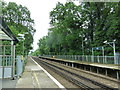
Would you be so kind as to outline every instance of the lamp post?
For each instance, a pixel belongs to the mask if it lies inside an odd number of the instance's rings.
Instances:
[[[115,53],[116,55],[115,48],[115,41],[117,40],[113,40],[113,42],[109,42],[105,41],[102,43],[108,44],[113,48],[114,58],[115,61]],[[112,44],[112,45],[111,46],[111,44]]]
[[[19,37],[23,39],[23,56],[24,54],[24,34],[17,34],[22,37]]]

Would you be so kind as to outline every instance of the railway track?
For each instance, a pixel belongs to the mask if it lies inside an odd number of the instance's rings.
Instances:
[[[74,70],[72,71],[77,73],[82,75],[82,76],[87,75],[89,74],[89,79],[91,76],[95,78],[94,79],[98,80],[96,79],[98,78],[112,82],[117,83],[117,84],[120,83],[120,81],[109,77],[107,77],[103,75],[98,74],[88,71],[82,70],[78,68],[75,67],[75,68],[69,66],[65,64],[63,64],[49,60],[46,59],[48,63],[48,61],[51,63],[58,65],[60,65],[65,68],[66,68],[66,66],[69,71]],[[81,74],[82,73],[83,73],[83,75]],[[80,73],[78,72],[82,72]],[[44,59],[43,58],[43,60],[44,60]]]
[[[85,77],[91,78],[95,80],[96,81],[98,81],[104,84],[108,84],[108,87],[110,85],[115,88],[118,88],[119,83],[120,85],[120,80],[119,80],[112,78],[108,77],[104,75],[97,74],[89,71],[82,70],[78,68],[74,67],[76,68],[74,68],[62,63],[61,65],[61,63],[52,61],[53,60],[46,59],[47,63],[49,61],[51,63],[56,65],[60,65],[65,68],[67,68],[68,71],[72,71]],[[44,58],[43,60],[45,60]],[[80,73],[79,74],[79,72],[80,72]],[[106,82],[103,82],[104,81]],[[110,84],[109,85],[109,83],[110,83]]]
[[[76,73],[69,70],[70,69],[66,69],[63,67],[61,67],[57,65],[51,63],[47,61],[41,60],[39,59],[38,61],[38,58],[32,57],[34,59],[39,63],[40,63],[47,67],[51,70],[63,77],[67,80],[68,80],[74,84],[82,88],[86,88],[92,90],[96,89],[100,89],[104,90],[102,89],[107,90],[105,89],[109,90],[113,90],[113,88],[109,86],[103,84],[95,81],[91,79],[84,77]]]

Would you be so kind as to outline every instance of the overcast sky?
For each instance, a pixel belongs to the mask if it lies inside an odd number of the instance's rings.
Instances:
[[[65,0],[5,0],[3,1],[10,2],[17,2],[15,3],[20,4],[27,7],[30,11],[31,13],[31,18],[34,19],[35,23],[35,26],[36,32],[34,36],[34,40],[33,47],[35,51],[38,47],[37,44],[39,39],[46,35],[47,35],[49,26],[49,20],[50,22],[49,16],[49,12],[53,10],[53,7],[54,9],[58,1],[62,3],[64,3],[67,1]]]

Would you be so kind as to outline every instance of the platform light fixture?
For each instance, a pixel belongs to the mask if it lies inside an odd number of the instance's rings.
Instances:
[[[113,48],[114,58],[115,61],[115,53],[116,55],[115,48],[115,41],[117,40],[113,40],[113,42],[107,42],[107,40],[102,43],[108,44]],[[111,44],[112,44],[112,45],[111,46]]]

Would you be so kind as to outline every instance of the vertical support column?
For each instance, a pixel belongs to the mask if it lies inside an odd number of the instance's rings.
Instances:
[[[7,66],[8,58],[9,57],[5,55],[5,64],[4,62],[5,65],[3,66]]]
[[[15,46],[13,41],[11,41],[11,51],[12,63],[12,79],[14,79],[15,73]]]
[[[15,77],[15,67],[16,69],[15,64],[15,45],[13,45],[13,53],[14,51],[13,56],[13,72],[14,70],[13,74]]]
[[[119,76],[119,71],[116,71],[118,81],[120,79]]]
[[[92,72],[92,69],[90,65],[90,72]]]
[[[76,60],[77,60],[76,55],[74,55],[75,59]]]
[[[116,61],[116,56],[115,45],[115,41],[113,41],[113,45],[114,57],[114,64],[117,64],[115,63]]]
[[[11,41],[11,64],[12,68],[11,71],[12,69],[11,73],[11,77],[12,79],[14,75],[13,74],[13,41]]]
[[[108,75],[107,68],[105,71],[105,75],[107,76]]]
[[[66,66],[68,66],[68,63],[66,61]]]
[[[97,67],[97,74],[99,74],[99,71]]]
[[[0,65],[2,68],[2,45],[0,45]],[[1,74],[2,72],[3,71],[0,72]],[[1,40],[0,42],[1,44]]]
[[[4,79],[4,74],[5,70],[4,66],[5,62],[5,45],[3,45],[3,53],[2,66],[2,79]]]
[[[94,52],[92,47],[92,62],[94,62]]]
[[[102,47],[103,57],[103,65],[105,63],[104,58],[104,47]]]
[[[88,56],[86,54],[86,60],[88,63]]]
[[[99,60],[99,56],[97,56],[97,60],[98,64],[100,61]]]
[[[84,70],[86,70],[86,66],[82,66],[84,67]]]
[[[72,67],[74,67],[74,64],[72,62]]]
[[[105,56],[104,60],[105,62],[103,63],[107,64],[107,57]]]

